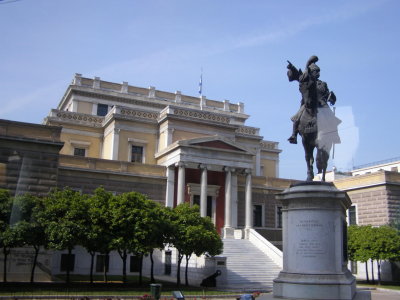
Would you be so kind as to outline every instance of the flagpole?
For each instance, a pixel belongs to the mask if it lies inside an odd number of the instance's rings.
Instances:
[[[203,85],[202,81],[202,77],[203,69],[201,66],[201,71],[199,85],[199,89],[198,93],[199,91],[199,96],[202,97],[202,83]]]

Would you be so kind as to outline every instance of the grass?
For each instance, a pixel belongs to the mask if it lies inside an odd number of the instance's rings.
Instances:
[[[357,283],[357,287],[364,288],[380,288],[384,289],[399,290],[400,292],[400,284],[399,282],[393,283],[395,282],[383,282],[380,284],[374,283],[376,284],[368,283],[365,281],[358,281]]]
[[[143,283],[139,287],[138,276],[128,276],[128,282],[124,285],[121,280],[121,276],[108,276],[109,281],[106,283],[102,282],[102,276],[97,276],[94,278],[95,282],[90,284],[87,276],[71,275],[70,279],[71,283],[67,284],[63,282],[48,282],[32,283],[20,282],[0,283],[0,296],[32,296],[36,295],[47,296],[98,296],[137,296],[150,295],[150,280],[147,278],[143,278]],[[214,289],[206,289],[195,287],[187,287],[182,285],[178,288],[175,283],[157,281],[162,284],[161,296],[165,297],[172,298],[172,291],[178,290],[183,292],[185,296],[195,295],[205,297],[213,295],[231,295],[236,293],[221,291]]]

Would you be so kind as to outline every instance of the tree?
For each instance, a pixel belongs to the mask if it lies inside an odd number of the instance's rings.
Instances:
[[[187,274],[188,268],[188,263],[191,256],[194,253],[199,256],[207,252],[214,256],[222,252],[222,242],[216,231],[214,226],[208,217],[204,218],[200,217],[199,208],[197,205],[191,207],[188,203],[183,204],[179,205],[172,210],[171,219],[172,228],[171,233],[171,242],[178,252],[177,286],[179,286],[181,282],[180,274],[181,264],[183,257],[186,256],[186,266],[185,271],[186,284],[188,284]]]
[[[49,247],[56,250],[68,250],[66,273],[66,282],[69,283],[70,279],[70,272],[72,268],[71,264],[72,258],[72,251],[75,246],[80,244],[84,238],[84,234],[87,229],[85,225],[85,221],[87,217],[85,213],[87,210],[85,206],[87,202],[85,200],[87,196],[83,195],[79,191],[74,191],[68,188],[64,188],[63,190],[56,189],[51,191],[48,196],[44,197],[43,201],[44,207],[44,211],[40,216],[40,222],[45,225],[46,229],[45,228],[46,235],[49,241]]]
[[[7,283],[7,260],[10,250],[13,245],[13,233],[10,224],[10,220],[12,205],[12,199],[10,193],[6,190],[0,188],[0,246],[2,247],[3,251],[4,260],[3,265],[3,281]]]
[[[186,228],[186,233],[185,238],[187,246],[185,252],[186,259],[185,276],[185,283],[187,287],[189,285],[188,278],[188,264],[193,252],[196,256],[200,256],[204,254],[207,254],[211,256],[214,256],[222,253],[223,245],[222,241],[216,230],[214,225],[209,217],[204,218],[200,218],[200,224],[196,225],[191,225]]]
[[[27,193],[27,194],[16,196],[14,200],[14,209],[19,217],[19,221],[14,225],[18,232],[19,237],[23,244],[31,246],[34,248],[34,255],[30,278],[30,282],[34,282],[34,276],[39,252],[41,247],[45,247],[47,244],[47,239],[45,233],[45,229],[43,224],[39,222],[39,217],[45,210],[40,198]]]
[[[128,192],[114,197],[111,203],[110,210],[112,214],[112,232],[113,238],[112,242],[113,248],[117,250],[123,262],[123,282],[126,283],[126,267],[127,255],[132,252],[140,255],[141,262],[143,257],[143,253],[140,242],[145,238],[145,233],[142,228],[141,223],[145,222],[147,217],[146,215],[150,200],[142,194],[135,192]],[[140,282],[141,284],[142,272],[140,267]]]
[[[86,230],[83,237],[82,246],[86,248],[86,249],[91,256],[90,275],[90,282],[93,283],[93,275],[94,259],[96,252],[100,252],[106,258],[111,250],[112,235],[111,230],[111,218],[110,203],[114,195],[110,192],[101,187],[95,190],[93,195],[87,199],[87,218],[85,224]],[[107,282],[107,267],[106,260],[104,260],[103,269],[104,277],[104,281]]]
[[[367,263],[370,259],[372,266],[375,259],[377,261],[378,269],[378,281],[381,282],[381,275],[380,271],[382,262],[386,260],[395,260],[400,258],[400,238],[399,231],[392,227],[388,226],[372,227],[371,225],[365,226],[359,226],[353,225],[349,227],[348,245],[349,251],[349,256],[351,260],[358,261],[366,263],[367,281],[369,282]],[[372,274],[373,280],[374,282],[374,274]]]
[[[383,261],[394,261],[400,258],[400,236],[399,231],[395,228],[386,225],[384,226],[376,227],[372,228],[373,230],[372,255],[372,259],[377,261],[378,269],[378,282],[381,283],[381,265]]]
[[[151,268],[150,272],[151,282],[155,282],[154,275],[154,262],[153,255],[154,249],[163,249],[169,230],[169,224],[167,216],[167,208],[162,207],[153,201],[147,200],[144,207],[141,210],[141,215],[136,224],[134,235],[136,248],[134,250],[142,259],[144,255],[149,254],[151,262]],[[142,279],[142,270],[141,268],[139,281],[141,285]]]
[[[365,263],[366,270],[367,282],[369,282],[368,267],[367,263],[373,256],[371,247],[372,245],[372,237],[373,233],[372,230],[372,226],[368,225],[369,226],[363,226],[351,225],[348,229],[348,249],[349,259],[353,261],[357,261]]]

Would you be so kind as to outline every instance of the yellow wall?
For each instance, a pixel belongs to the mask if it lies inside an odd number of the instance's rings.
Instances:
[[[118,159],[122,161],[128,161],[130,152],[130,145],[135,145],[144,146],[145,150],[145,164],[155,164],[155,158],[154,158],[156,146],[156,135],[148,133],[130,132],[131,131],[121,130],[119,136],[119,154]],[[134,139],[139,140],[147,142],[146,143],[136,142],[137,141],[129,142],[129,139]]]
[[[164,132],[160,133],[158,147],[158,151],[160,151],[164,149],[165,147],[166,149],[166,143],[167,135],[168,131],[166,129]]]
[[[61,149],[60,154],[73,155],[74,149],[76,147],[81,147],[86,149],[86,156],[96,158],[100,158],[101,144],[101,139],[96,137],[86,136],[77,134],[65,133],[61,132],[61,140],[64,141],[64,147]],[[86,143],[91,143],[88,145],[84,144]],[[80,145],[79,142],[84,142]]]
[[[112,156],[112,145],[113,135],[113,131],[111,131],[108,135],[104,137],[103,143],[103,147],[102,158],[107,159],[112,159],[111,154]]]
[[[80,101],[78,101],[78,105],[77,112],[80,113],[88,114],[92,114],[92,110],[93,104],[88,102]]]
[[[264,170],[264,174],[260,174],[267,177],[276,177],[276,166],[277,162],[273,160],[261,160],[261,165],[265,167],[262,169]]]

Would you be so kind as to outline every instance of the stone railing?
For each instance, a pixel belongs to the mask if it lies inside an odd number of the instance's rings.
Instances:
[[[259,131],[260,129],[258,128],[246,126],[240,126],[236,131],[237,134],[250,135],[257,136],[259,135]]]
[[[57,109],[52,109],[48,117],[48,119],[71,122],[87,125],[90,125],[96,127],[101,127],[104,120],[104,117],[74,112],[55,110]]]
[[[260,142],[261,149],[264,150],[279,150],[278,146],[279,144],[278,142],[268,141],[264,140]]]
[[[281,250],[280,250],[267,240],[258,233],[253,229],[249,229],[248,239],[262,251],[270,258],[274,261],[274,263],[281,267],[282,269],[283,265],[283,254]]]
[[[227,100],[221,101],[206,99],[206,96],[198,97],[183,95],[179,90],[174,93],[157,90],[155,87],[151,86],[148,88],[142,88],[129,85],[128,82],[123,82],[122,84],[109,82],[101,80],[100,77],[94,77],[94,79],[82,77],[81,74],[76,73],[72,83],[75,86],[88,87],[93,89],[109,91],[125,94],[133,95],[161,101],[167,101],[173,103],[187,105],[194,105],[199,107],[231,112],[235,113],[244,114],[244,104],[240,102],[236,104],[231,103]]]

